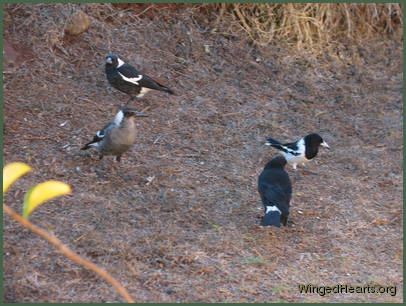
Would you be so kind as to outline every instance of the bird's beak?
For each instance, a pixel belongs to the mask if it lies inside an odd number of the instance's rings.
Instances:
[[[149,117],[149,115],[144,113],[140,111],[136,111],[135,114],[136,117]]]
[[[111,64],[113,63],[111,62],[113,62],[111,57],[106,57],[106,63]]]
[[[321,146],[325,147],[330,149],[330,147],[324,140],[321,144]]]
[[[267,141],[267,142],[263,144],[266,146],[270,146],[271,144],[271,143]]]

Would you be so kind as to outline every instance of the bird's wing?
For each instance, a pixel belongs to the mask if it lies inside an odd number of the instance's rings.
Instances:
[[[272,138],[268,138],[266,144],[267,145],[271,146],[286,153],[297,155],[295,149],[295,143],[291,143],[283,144],[276,140]]]
[[[152,89],[159,90],[164,90],[171,91],[170,89],[161,84],[154,80],[150,77],[146,75],[143,75],[143,77],[139,82],[140,86]]]
[[[132,66],[128,64],[124,64],[118,68],[117,67],[117,71],[121,78],[130,83],[132,83],[138,86],[140,86],[140,85],[139,81],[143,79],[144,75],[137,70]]]
[[[276,140],[272,138],[268,138],[266,144],[282,151],[296,156],[300,155],[300,153],[298,149],[297,140],[296,142],[288,143],[283,144]]]
[[[267,145],[273,146],[274,145],[282,145],[279,141],[272,138],[268,138],[266,144]]]
[[[113,121],[109,121],[101,130],[99,130],[93,138],[94,139],[82,147],[82,150],[85,150],[93,146],[98,146],[98,143],[102,141],[106,134],[115,124]]]
[[[123,79],[134,84],[139,86],[144,87],[151,89],[160,90],[166,91],[171,94],[175,93],[170,89],[149,77],[149,76],[142,73],[132,66],[126,63],[116,69],[117,70]]]
[[[119,73],[124,80],[135,84],[136,85],[152,89],[161,90],[165,87],[154,80],[148,76],[140,72],[132,66],[128,64],[124,64],[118,68],[117,69]]]
[[[290,193],[284,188],[278,184],[271,184],[259,182],[259,190],[263,200],[265,206],[275,205],[280,209],[283,215],[289,214]]]
[[[127,78],[140,78],[140,80],[143,76],[144,75],[140,72],[134,67],[126,63],[125,63],[116,69],[122,75]]]
[[[301,154],[298,149],[299,149],[296,141],[291,143],[281,144],[280,146],[281,150],[287,153],[297,156]]]
[[[96,133],[95,138],[97,137],[99,139],[98,141],[102,140],[105,136],[108,131],[115,125],[114,121],[110,121],[100,130]]]

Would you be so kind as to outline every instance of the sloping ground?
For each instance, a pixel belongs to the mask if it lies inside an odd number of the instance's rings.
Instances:
[[[177,13],[170,11],[140,19],[130,11],[102,11],[101,6],[83,5],[83,9],[93,17],[91,29],[77,37],[61,36],[61,5],[35,5],[30,18],[26,5],[8,5],[13,18],[6,15],[5,39],[14,47],[19,59],[15,65],[6,63],[4,77],[4,162],[23,161],[31,165],[35,170],[15,184],[5,197],[5,202],[20,211],[23,191],[42,180],[55,179],[71,184],[74,195],[55,200],[40,207],[31,217],[31,221],[49,230],[77,252],[104,267],[123,283],[138,302],[402,302],[402,296],[402,46],[390,41],[374,41],[360,45],[348,43],[335,51],[317,56],[294,50],[281,44],[255,49],[241,36],[215,32],[187,7]],[[104,281],[58,254],[44,241],[4,217],[4,282],[6,302],[117,302],[121,299]],[[96,155],[78,150],[117,110],[117,105],[127,101],[126,96],[108,86],[103,69],[104,55],[114,52],[177,91],[177,97],[154,92],[134,104],[152,116],[139,120],[138,144],[118,164],[108,157],[99,162]],[[318,158],[296,172],[287,168],[295,186],[291,214],[294,225],[279,229],[258,227],[262,211],[255,183],[263,165],[278,152],[262,145],[268,136],[289,142],[310,132],[319,132],[332,148],[331,152],[321,149]],[[316,294],[300,294],[297,284],[329,285],[397,285],[397,294],[329,294],[323,297]],[[155,177],[149,185],[147,177]]]

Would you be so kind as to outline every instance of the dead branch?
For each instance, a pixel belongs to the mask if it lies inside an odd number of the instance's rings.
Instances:
[[[124,287],[105,270],[95,264],[80,256],[76,253],[71,250],[58,239],[54,236],[25,219],[18,214],[11,208],[3,203],[3,210],[6,214],[10,216],[24,227],[28,229],[34,233],[40,236],[52,244],[64,255],[71,260],[88,269],[91,270],[111,284],[116,291],[124,298],[126,302],[131,303],[135,303],[135,302]]]

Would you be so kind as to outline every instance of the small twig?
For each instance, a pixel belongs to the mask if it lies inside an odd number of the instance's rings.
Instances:
[[[139,13],[135,15],[138,19],[139,17],[139,16],[143,14],[152,8],[153,8],[153,4],[149,6],[146,8],[146,9]]]
[[[10,216],[24,227],[28,229],[34,233],[40,236],[52,244],[64,255],[71,260],[88,269],[91,270],[104,279],[113,286],[116,291],[124,298],[126,302],[131,303],[135,303],[135,302],[124,287],[105,270],[91,262],[83,258],[76,253],[71,250],[66,246],[58,239],[44,230],[33,224],[19,215],[11,208],[3,203],[3,210],[6,214]]]
[[[83,101],[89,102],[95,105],[98,110],[100,111],[104,111],[99,105],[99,104],[89,99],[85,98],[78,97],[78,99],[82,100]]]
[[[142,113],[146,112],[149,108],[150,110],[150,106],[148,106],[141,110]]]
[[[159,136],[154,140],[153,144],[156,144],[162,136],[161,134],[160,136]]]
[[[222,114],[223,117],[231,116],[236,115],[241,115],[241,112],[234,112],[230,113]]]
[[[175,154],[176,157],[189,158],[201,157],[200,156],[200,154],[196,155],[197,154]]]
[[[24,140],[46,140],[51,139],[57,137],[62,137],[62,135],[51,135],[53,136],[41,137],[28,137],[14,138],[4,143],[7,144],[8,144],[12,142]]]

